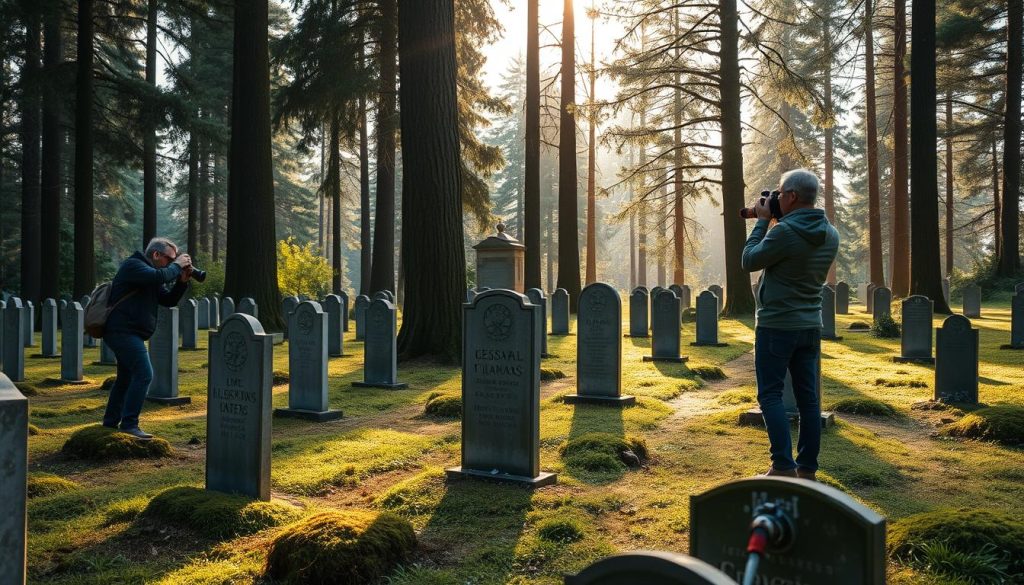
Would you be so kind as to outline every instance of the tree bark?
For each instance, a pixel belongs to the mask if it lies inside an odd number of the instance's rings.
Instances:
[[[954,193],[953,170],[953,119],[952,96],[951,91],[946,91],[945,110],[945,160],[946,164],[945,179],[945,239],[946,261],[946,277],[952,276],[954,264]]]
[[[39,304],[41,265],[41,216],[40,165],[41,161],[40,140],[40,93],[38,89],[40,82],[40,25],[38,9],[24,5],[25,29],[24,33],[25,59],[21,75],[22,94],[20,106],[22,155],[21,166],[22,177],[21,228],[21,284],[20,291],[22,300]]]
[[[907,41],[905,0],[895,0],[894,106],[893,110],[894,132],[892,221],[893,225],[890,249],[890,267],[892,291],[894,297],[904,298],[909,296],[909,268],[910,264],[909,251],[909,220],[908,197],[907,108],[907,90],[904,63]]]
[[[461,193],[462,189],[460,144],[458,133],[457,75],[453,0],[424,0],[403,4],[399,14],[399,42],[401,77],[401,119],[403,170],[402,211],[407,220],[402,222],[402,254],[404,259],[406,292],[402,326],[397,340],[400,357],[406,359],[429,355],[454,363],[461,362],[462,335],[462,305],[466,285]]]
[[[824,70],[824,108],[833,118],[824,129],[824,206],[826,215],[829,221],[833,226],[837,225],[835,210],[834,183],[834,145],[835,123],[833,109],[832,73],[833,47],[833,40],[831,36],[831,4],[826,3],[826,12],[822,21],[823,25],[823,41],[827,58]],[[832,262],[828,273],[827,282],[833,286],[837,284],[836,262]]]
[[[215,153],[213,157],[213,178],[214,188],[212,197],[213,201],[212,222],[212,240],[211,253],[213,262],[219,262],[220,258],[221,240],[220,236],[221,230],[221,209],[222,191],[221,187],[222,183],[220,176],[221,160],[220,155]]]
[[[915,227],[911,233],[911,294],[925,295],[933,301],[935,313],[950,314],[941,283],[940,251],[938,229],[938,197],[937,158],[935,146],[937,142],[936,107],[935,3],[931,0],[913,0],[912,11],[914,38],[911,66],[912,77],[911,90],[911,203],[915,219]]]
[[[78,30],[77,45],[74,184],[75,188],[74,204],[74,298],[91,293],[95,285],[93,172],[93,75],[94,41],[93,0],[78,0]]]
[[[43,96],[42,125],[41,215],[41,247],[40,297],[59,299],[60,261],[61,204],[63,183],[62,176],[64,131],[62,125],[62,115],[61,98],[52,86],[48,86]],[[48,75],[63,63],[63,42],[60,24],[61,13],[57,6],[49,6],[45,14],[44,29],[45,44],[44,49],[44,66]]]
[[[638,286],[637,271],[637,249],[636,226],[636,212],[630,212],[629,234],[630,270],[629,280],[630,292]]]
[[[865,36],[865,86],[867,143],[866,148],[868,164],[869,226],[869,282],[882,287],[885,283],[883,267],[880,197],[876,101],[874,62],[873,17],[873,0],[865,0],[864,32]]]
[[[373,292],[370,286],[372,266],[372,237],[370,205],[371,207],[370,190],[369,152],[366,103],[364,98],[359,99],[359,129],[360,199],[360,294],[370,296]]]
[[[1001,257],[1003,252],[1002,231],[1002,203],[1000,197],[1000,180],[998,154],[998,146],[995,137],[993,137],[992,144],[992,176],[993,198],[994,220],[993,224],[994,240],[994,246],[997,258]],[[950,176],[947,186],[952,193],[952,178]],[[951,147],[947,155],[947,160],[952,161]]]
[[[647,232],[648,206],[644,200],[646,189],[646,170],[647,158],[646,143],[642,143],[639,147],[638,161],[639,169],[636,178],[638,182],[638,194],[641,199],[636,202],[637,232],[637,286],[647,287],[648,264],[647,243]],[[640,126],[643,132],[646,132],[646,110],[642,109],[640,113]]]
[[[199,140],[194,130],[190,135],[188,146],[187,202],[188,212],[187,221],[186,250],[191,256],[198,248],[198,233],[199,223],[198,219],[199,203]]]
[[[591,106],[588,118],[588,168],[587,191],[587,236],[586,285],[597,281],[596,266],[597,251],[596,236],[596,125],[596,113],[593,108],[596,101],[596,53],[595,49],[596,13],[591,19],[591,58],[589,76],[589,85]]]
[[[150,239],[157,235],[157,193],[156,160],[157,143],[155,117],[151,107],[146,107],[143,111],[144,144],[143,163],[143,246],[147,245]],[[156,85],[156,55],[158,8],[158,0],[148,0],[146,52],[146,82],[155,89]],[[194,253],[197,248],[192,246],[192,241],[188,249],[189,253]],[[196,217],[190,213],[190,230]]]
[[[576,311],[580,289],[580,264],[578,238],[578,179],[577,174],[575,100],[576,71],[575,60],[575,38],[573,0],[564,0],[563,7],[560,120],[558,209],[559,213],[558,226],[558,287],[568,291],[571,313]]]
[[[272,154],[271,150],[268,11],[268,0],[235,0],[234,50],[230,146],[228,158],[228,214],[226,256],[225,294],[235,298],[252,297],[259,306],[261,324],[270,331],[280,331],[283,325],[277,275],[277,249]]]
[[[1002,241],[1002,252],[998,264],[998,274],[1007,277],[1015,275],[1020,269],[1020,217],[1021,131],[1021,90],[1024,73],[1022,66],[1022,56],[1024,41],[1024,0],[1007,0],[1007,47],[1004,131],[1002,209],[1001,225]]]
[[[541,273],[540,142],[540,87],[539,44],[539,0],[527,0],[527,41],[526,76],[525,133],[524,196],[524,228],[523,233],[525,249],[524,266],[524,286],[528,288],[542,288]]]
[[[673,121],[674,125],[673,140],[674,155],[673,184],[674,193],[673,202],[674,223],[673,238],[673,284],[685,285],[685,212],[683,198],[683,184],[682,169],[684,160],[682,146],[682,117],[683,111],[680,68],[682,64],[677,62],[681,56],[681,48],[677,45],[675,49],[675,56],[677,69],[674,75],[675,86],[673,108]],[[679,8],[673,11],[673,34],[678,38],[680,33],[679,22]]]
[[[334,116],[330,123],[329,154],[328,152],[327,192],[332,203],[332,224],[333,228],[332,239],[332,292],[337,294],[343,291],[343,265],[341,247],[342,243],[341,228],[341,205],[340,138],[341,130],[339,116]]]
[[[204,138],[199,139],[199,172],[198,176],[199,188],[199,239],[197,251],[190,251],[193,255],[193,259],[199,257],[201,262],[205,262],[210,250],[209,242],[210,222],[209,208],[210,202],[210,178],[209,173],[210,141]]]
[[[372,291],[395,290],[395,181],[396,121],[395,111],[396,99],[395,89],[397,72],[396,61],[397,24],[400,17],[396,0],[381,0],[380,5],[380,91],[378,101],[377,134],[377,185],[376,208],[370,287]]]

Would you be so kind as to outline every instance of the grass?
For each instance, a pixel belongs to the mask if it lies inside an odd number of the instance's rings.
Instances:
[[[837,401],[825,409],[837,412],[862,415],[895,417],[900,415],[898,410],[888,403],[876,399],[863,397],[852,397]]]
[[[174,453],[171,446],[166,440],[156,437],[150,440],[144,441],[137,439],[131,435],[99,425],[91,425],[83,428],[72,434],[63,447],[62,452],[69,457],[81,459],[104,460],[122,458],[136,458],[169,457]]]
[[[992,441],[1008,445],[1018,445],[1024,442],[1024,407],[1013,405],[997,405],[980,409],[970,413],[959,420],[946,426],[941,432],[944,436],[978,439]]]
[[[254,501],[242,496],[225,494],[189,486],[181,486],[167,489],[152,499],[140,515],[147,520],[159,520],[191,530],[212,538],[224,538],[255,533],[270,527],[278,526],[296,519],[302,512],[290,504],[277,501],[266,502]]]

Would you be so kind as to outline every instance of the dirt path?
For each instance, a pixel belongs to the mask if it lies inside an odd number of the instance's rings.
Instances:
[[[722,365],[721,369],[726,375],[725,379],[707,382],[699,389],[682,393],[679,397],[672,399],[668,403],[675,411],[666,422],[659,425],[659,429],[678,428],[677,424],[672,424],[698,415],[712,413],[735,408],[735,405],[724,405],[717,402],[717,397],[723,392],[755,383],[753,351],[749,351]]]

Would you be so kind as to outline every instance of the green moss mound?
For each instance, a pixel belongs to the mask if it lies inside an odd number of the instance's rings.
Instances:
[[[619,437],[609,433],[594,432],[584,434],[570,440],[560,446],[560,453],[568,466],[595,472],[608,472],[621,471],[626,467],[638,467],[649,461],[649,452],[645,441],[638,437]]]
[[[29,397],[32,396],[37,396],[39,392],[38,388],[34,385],[26,383],[16,383],[15,386],[23,396]]]
[[[977,410],[965,416],[961,419],[943,428],[940,432],[943,436],[970,438],[992,441],[1008,445],[1019,445],[1024,443],[1024,407],[1009,405],[996,405]]]
[[[100,387],[102,390],[109,391],[113,386],[116,381],[116,376],[110,376],[105,378]]]
[[[860,321],[855,321],[850,324],[849,327],[850,330],[859,331],[868,330],[872,327],[870,325],[864,322]]]
[[[947,561],[942,572],[958,578],[970,578],[964,568],[973,563],[964,556],[981,554],[1004,561],[1008,574],[1022,576],[1024,572],[1024,520],[1001,511],[970,509],[941,509],[910,516],[892,523],[889,530],[888,545],[890,556],[904,563],[919,565],[923,562],[940,556]],[[933,548],[941,543],[944,551]],[[968,582],[983,582],[975,580]]]
[[[152,499],[142,513],[142,517],[159,519],[166,522],[189,528],[213,538],[225,538],[256,533],[270,527],[282,525],[295,520],[301,515],[301,511],[292,505],[277,501],[265,502],[252,500],[243,496],[225,494],[189,486],[178,486],[164,491]]]
[[[542,539],[551,542],[561,543],[565,544],[579,541],[584,538],[584,531],[582,523],[577,519],[569,517],[559,517],[545,520],[538,525],[538,536]]]
[[[874,336],[880,338],[899,338],[901,335],[901,325],[890,316],[886,315],[882,315],[871,327],[871,331]]]
[[[681,323],[692,323],[696,322],[696,309],[691,307],[684,309],[681,313]]]
[[[272,374],[273,381],[272,383],[274,386],[286,384],[290,382],[290,374],[287,372],[279,370],[275,370]]]
[[[139,440],[128,434],[99,425],[93,425],[81,429],[72,435],[63,446],[62,451],[67,456],[80,459],[143,458],[169,457],[174,453],[171,446],[166,440],[157,438],[146,441]]]
[[[755,396],[750,393],[750,391],[742,389],[734,389],[723,392],[717,396],[717,401],[718,403],[725,406],[735,406],[752,403],[756,401]]]
[[[33,424],[29,424],[28,427],[28,435],[30,436],[34,436],[38,435],[42,432],[41,431],[39,427]]]
[[[877,378],[874,382],[875,386],[878,386],[892,388],[899,388],[903,387],[910,388],[924,388],[928,387],[928,383],[921,380],[909,379],[908,380],[884,378]]]
[[[425,414],[439,417],[460,419],[462,414],[462,403],[461,396],[450,394],[438,394],[429,398],[425,406]]]
[[[288,584],[330,585],[351,585],[375,582],[388,574],[415,549],[416,539],[412,526],[407,520],[386,511],[378,515],[365,512],[347,511],[320,513],[286,527],[270,546],[265,572],[268,577]]]
[[[898,417],[900,412],[889,404],[879,400],[865,397],[858,397],[839,400],[828,409],[833,411],[860,415]]]
[[[541,368],[540,375],[540,379],[543,381],[547,381],[566,378],[566,374],[562,371],[557,369]]]
[[[73,491],[81,487],[76,482],[48,473],[30,473],[27,480],[27,494],[28,498],[47,496]]]
[[[723,370],[720,367],[711,365],[699,365],[689,367],[690,371],[706,381],[713,381],[726,379],[727,377]]]

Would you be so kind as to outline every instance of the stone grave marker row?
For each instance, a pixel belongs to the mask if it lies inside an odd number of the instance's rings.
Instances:
[[[945,319],[941,327],[935,331],[936,341],[934,397],[936,401],[974,404],[978,404],[978,384],[979,334],[977,329],[972,328],[970,320],[961,315],[952,315]]]
[[[563,399],[567,403],[586,403],[630,405],[635,403],[635,397],[621,395],[622,368],[621,299],[617,291],[608,284],[598,282],[586,286],[580,294],[579,311],[577,322],[577,393],[568,395]]]
[[[563,288],[558,288],[553,292],[551,298],[552,314],[551,335],[569,335],[569,296],[567,291]]]
[[[679,298],[671,291],[665,290],[656,296],[653,301],[652,320],[652,355],[643,357],[643,361],[666,362],[684,363],[688,358],[680,355],[680,334],[681,314]]]
[[[4,346],[3,373],[13,382],[24,382],[24,329],[25,321],[23,316],[25,309],[20,299],[16,297],[10,297],[6,303],[4,314]]]
[[[696,341],[690,344],[694,346],[701,346],[724,347],[729,344],[718,342],[718,321],[720,310],[720,303],[714,292],[710,289],[700,293],[697,298],[696,319]]]
[[[289,314],[289,402],[288,408],[275,409],[274,416],[298,418],[318,422],[324,422],[341,418],[342,412],[338,410],[330,410],[328,402],[328,353],[327,348],[328,316],[322,309],[319,303],[312,301],[302,301]]]
[[[191,403],[191,398],[179,396],[178,379],[178,330],[179,320],[177,307],[167,307],[159,306],[156,329],[149,341],[149,351],[153,374],[153,378],[147,394],[147,400],[160,404],[171,405],[179,405]]]
[[[397,345],[396,341],[397,323],[397,312],[395,306],[387,299],[378,299],[371,302],[369,308],[365,310],[366,334],[364,346],[364,381],[351,383],[356,387],[366,387],[396,389],[404,388],[408,385],[397,380]]]
[[[52,297],[44,300],[40,307],[42,324],[41,347],[41,357],[48,358],[56,358],[60,356],[57,345],[57,330],[58,324],[57,303]]]
[[[632,290],[629,297],[630,311],[629,337],[645,338],[649,337],[648,300],[648,295],[647,290],[641,287],[637,287]]]
[[[902,301],[901,355],[893,358],[894,362],[901,363],[912,362],[933,364],[935,360],[932,356],[932,339],[933,301],[924,295],[912,295]]]
[[[541,331],[546,332],[541,337],[541,358],[551,357],[548,351],[547,328],[547,299],[545,294],[542,289],[536,288],[531,288],[525,292],[531,303],[540,307],[539,313]]]
[[[83,367],[83,347],[80,341],[83,337],[84,327],[84,310],[78,302],[71,302],[65,310],[62,321],[61,379],[66,382],[76,382],[84,380]]]

